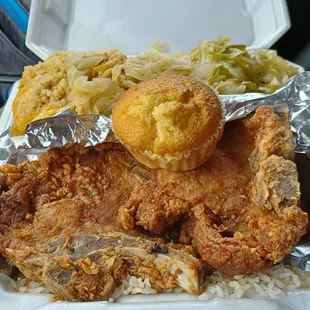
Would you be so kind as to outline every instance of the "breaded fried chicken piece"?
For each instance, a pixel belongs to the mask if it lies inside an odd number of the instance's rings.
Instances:
[[[126,233],[116,220],[119,208],[130,196],[133,190],[151,178],[150,171],[142,166],[118,143],[105,143],[95,147],[70,146],[61,149],[55,148],[42,155],[38,161],[23,163],[17,167],[8,165],[0,167],[2,189],[6,190],[0,195],[0,254],[21,271],[29,280],[40,281],[61,299],[77,301],[105,300],[121,282],[121,280],[131,275],[148,279],[157,292],[181,286],[187,293],[198,294],[203,289],[204,265],[195,256],[195,251],[189,246],[169,244],[158,238],[153,238],[147,233],[135,230]]]
[[[134,190],[130,198],[119,211],[119,219],[125,229],[131,229],[138,225],[155,234],[163,234],[173,227],[176,222],[181,222],[182,226],[179,242],[191,242],[205,261],[228,277],[238,274],[247,274],[260,270],[283,259],[306,231],[307,216],[299,207],[300,192],[296,165],[290,160],[293,152],[293,138],[286,115],[281,118],[268,106],[259,107],[255,114],[243,120],[236,121],[227,125],[222,139],[218,145],[215,153],[201,168],[187,172],[170,172],[162,170],[154,171],[152,179]]]
[[[41,281],[62,298],[69,300],[99,300],[107,296],[123,278],[132,275],[149,278],[153,286],[159,291],[178,286],[191,293],[200,293],[204,270],[204,261],[227,277],[259,271],[279,261],[288,253],[306,231],[308,217],[299,207],[300,192],[296,166],[290,159],[293,148],[293,138],[287,120],[276,115],[271,107],[263,106],[249,117],[228,124],[215,152],[207,162],[197,169],[186,172],[173,172],[165,170],[151,170],[138,163],[120,144],[103,143],[95,148],[71,146],[61,149],[52,149],[35,162],[25,162],[17,167],[7,166],[0,167],[0,188],[5,191],[0,195],[0,253],[23,272],[29,279]],[[172,238],[176,244],[167,244],[167,238]],[[192,245],[200,255],[201,261],[196,257]]]

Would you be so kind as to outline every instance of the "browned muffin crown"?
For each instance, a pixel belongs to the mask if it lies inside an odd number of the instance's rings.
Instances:
[[[118,101],[112,113],[113,125],[114,130],[117,135],[124,144],[141,151],[148,151],[155,154],[162,155],[168,154],[171,155],[186,151],[199,146],[214,136],[218,130],[223,117],[222,112],[221,104],[217,96],[211,88],[202,83],[183,76],[162,76],[141,83],[125,92]]]

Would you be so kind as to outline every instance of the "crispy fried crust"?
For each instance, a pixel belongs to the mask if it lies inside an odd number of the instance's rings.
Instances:
[[[197,294],[201,291],[204,273],[204,265],[192,254],[196,252],[190,247],[180,245],[176,247],[167,244],[162,240],[134,231],[125,234],[116,220],[118,209],[130,196],[133,190],[151,178],[150,171],[136,162],[129,153],[118,144],[106,143],[94,148],[84,148],[75,146],[51,150],[35,162],[25,162],[17,167],[11,166],[0,167],[3,188],[10,189],[0,195],[0,253],[19,269],[28,279],[41,281],[61,299],[77,301],[101,300],[105,298],[120,284],[120,280],[132,275],[149,279],[153,287],[159,291],[179,286],[191,294]]]
[[[296,166],[290,159],[293,152],[293,138],[286,116],[282,120],[269,106],[261,106],[251,117],[228,124],[215,153],[202,167],[193,171],[176,173],[159,170],[154,172],[152,180],[135,189],[129,200],[119,211],[119,220],[125,229],[131,229],[136,225],[156,234],[163,234],[181,220],[183,229],[179,241],[193,244],[206,262],[228,277],[238,274],[246,274],[261,270],[273,263],[277,263],[288,253],[306,231],[307,216],[299,207],[300,191]]]

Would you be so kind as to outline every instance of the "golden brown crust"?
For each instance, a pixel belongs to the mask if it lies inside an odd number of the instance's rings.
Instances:
[[[255,114],[243,119],[228,123],[225,127],[225,132],[214,153],[207,162],[197,169],[187,172],[173,172],[165,170],[157,170],[152,173],[152,180],[135,188],[131,196],[119,210],[118,218],[125,229],[132,229],[139,226],[146,230],[159,235],[174,232],[178,224],[183,222],[179,241],[194,245],[204,261],[227,277],[261,271],[272,264],[281,261],[285,255],[289,253],[300,238],[306,231],[308,220],[307,214],[299,208],[300,190],[296,165],[289,159],[294,146],[289,123],[275,113],[272,107],[262,106],[257,109]]]
[[[161,155],[170,154],[170,155],[188,150],[201,145],[215,135],[219,129],[223,115],[220,101],[212,89],[202,83],[183,76],[162,76],[139,84],[129,90],[120,97],[112,113],[113,125],[115,131],[117,135],[124,144],[141,151],[147,151]]]
[[[189,246],[171,247],[162,240],[135,230],[125,235],[116,220],[119,208],[130,196],[133,190],[151,178],[151,172],[135,161],[119,143],[104,143],[95,147],[86,148],[75,145],[60,149],[55,148],[42,155],[38,161],[26,162],[18,166],[3,166],[0,170],[0,177],[9,190],[0,195],[0,271],[7,268],[1,261],[1,254],[22,272],[27,279],[41,282],[62,299],[74,301],[83,301],[100,300],[108,296],[121,281],[130,275],[149,279],[152,287],[159,291],[175,288],[180,286],[189,293],[198,294],[202,288],[204,266],[194,255],[194,250]],[[179,206],[174,202],[175,208]]]

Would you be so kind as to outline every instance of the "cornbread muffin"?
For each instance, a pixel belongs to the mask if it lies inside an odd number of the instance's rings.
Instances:
[[[152,168],[163,168],[171,170],[189,170],[197,167],[207,160],[214,150],[217,142],[221,137],[224,125],[223,110],[221,103],[212,89],[202,83],[183,76],[162,76],[141,83],[131,88],[121,96],[112,112],[113,127],[116,135],[125,146],[139,161]]]

